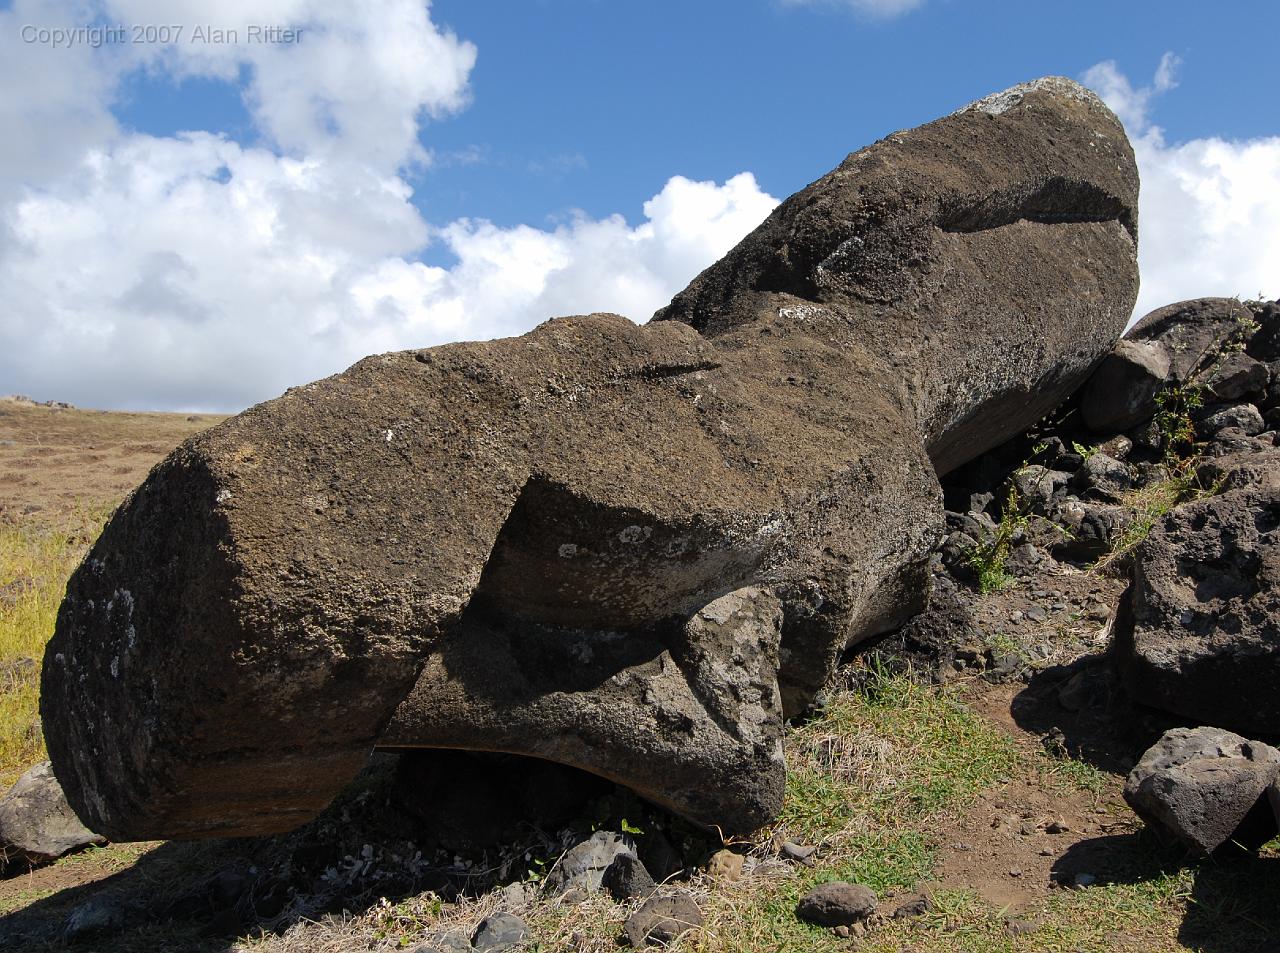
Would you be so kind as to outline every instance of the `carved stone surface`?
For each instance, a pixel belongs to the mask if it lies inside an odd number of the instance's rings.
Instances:
[[[781,723],[812,701],[848,645],[900,625],[926,601],[928,556],[944,528],[937,476],[1023,429],[1077,387],[1122,330],[1136,296],[1136,166],[1120,123],[1092,94],[1068,80],[1046,78],[863,149],[791,199],[644,327],[610,314],[555,319],[518,338],[380,355],[254,408],[184,443],[124,502],[71,582],[45,662],[42,709],[52,763],[76,811],[112,840],[269,833],[311,819],[363,765],[372,747],[453,747],[537,755],[610,777],[694,820],[730,831],[759,827],[779,811],[785,778]]]

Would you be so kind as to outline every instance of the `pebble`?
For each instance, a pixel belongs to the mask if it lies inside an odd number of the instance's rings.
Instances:
[[[1026,920],[1012,918],[1006,921],[1006,929],[1011,936],[1019,936],[1034,932],[1036,928],[1036,924]]]
[[[816,850],[815,846],[797,844],[789,841],[783,843],[781,847],[781,853],[787,858],[801,863],[808,864],[812,863],[812,857]]]

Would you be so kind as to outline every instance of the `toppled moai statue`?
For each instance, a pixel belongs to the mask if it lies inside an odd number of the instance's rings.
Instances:
[[[1079,385],[1122,330],[1136,297],[1136,167],[1121,124],[1091,92],[1053,77],[1014,88],[861,150],[788,201],[645,326],[602,314],[551,320],[519,338],[378,355],[239,415],[183,444],[124,502],[71,582],[45,662],[42,709],[52,763],[78,813],[112,840],[271,833],[299,825],[318,813],[364,765],[372,748],[449,747],[540,756],[609,777],[696,821],[729,831],[756,828],[779,812],[784,789],[783,718],[807,706],[848,646],[900,624],[925,602],[928,557],[943,527],[938,476],[1025,428]]]

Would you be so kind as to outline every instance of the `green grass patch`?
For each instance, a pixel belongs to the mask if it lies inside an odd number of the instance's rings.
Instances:
[[[984,788],[1008,776],[1018,761],[1013,741],[960,702],[952,691],[922,685],[905,676],[875,675],[863,693],[841,693],[834,698],[821,717],[802,726],[790,735],[788,795],[780,825],[792,835],[813,842],[843,834],[860,834],[877,826],[897,826],[917,822],[929,815],[964,803]]]

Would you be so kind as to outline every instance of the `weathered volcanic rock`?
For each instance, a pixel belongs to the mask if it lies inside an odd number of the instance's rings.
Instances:
[[[822,883],[808,892],[797,905],[796,915],[804,921],[827,927],[850,925],[866,918],[875,911],[878,901],[876,894],[869,888],[863,885],[841,881]]]
[[[46,863],[73,851],[104,842],[103,838],[87,829],[70,807],[48,762],[41,762],[23,774],[0,800],[0,869],[12,861],[19,860],[29,864]]]
[[[1126,333],[1125,340],[1131,342],[1158,342],[1163,345],[1169,358],[1168,380],[1181,385],[1202,373],[1207,373],[1226,346],[1247,343],[1255,325],[1254,314],[1250,308],[1237,299],[1209,297],[1174,303],[1155,310],[1145,316]]]
[[[699,907],[687,891],[677,890],[650,897],[630,916],[624,925],[623,937],[631,947],[638,948],[650,945],[668,946],[679,936],[704,924],[704,917]]]
[[[1266,737],[1280,734],[1280,694],[1274,689],[1280,679],[1280,454],[1255,455],[1271,466],[1227,465],[1226,475],[1239,482],[1255,480],[1217,496],[1181,505],[1162,518],[1135,552],[1132,585],[1122,601],[1115,625],[1117,658],[1135,700],[1208,724]]]
[[[1156,395],[1168,379],[1171,368],[1170,351],[1160,340],[1140,341],[1125,339],[1118,342],[1112,352],[1107,355],[1081,391],[1080,410],[1085,423],[1094,432],[1110,434],[1128,429],[1152,417],[1157,408]]]
[[[1235,400],[1250,395],[1259,394],[1266,390],[1270,377],[1268,366],[1242,352],[1232,351],[1221,356],[1214,364],[1208,373],[1206,385],[1216,398],[1225,401]]]
[[[1181,728],[1167,731],[1129,773],[1123,792],[1126,802],[1150,825],[1200,854],[1208,855],[1231,839],[1246,849],[1255,849],[1275,836],[1278,828],[1267,793],[1280,771],[1280,753],[1269,746],[1220,729],[1203,727],[1194,729]]]
[[[1047,79],[1013,89],[862,150],[786,203],[645,327],[608,314],[556,319],[519,338],[380,355],[244,413],[184,443],[122,505],[71,582],[45,661],[42,703],[51,758],[74,806],[115,839],[261,833],[291,828],[316,814],[362,766],[371,747],[451,747],[534,755],[605,775],[695,820],[730,830],[756,827],[776,814],[783,794],[782,720],[810,703],[847,646],[901,624],[924,604],[928,558],[943,526],[938,475],[1024,428],[1077,387],[1119,333],[1135,299],[1136,168],[1121,124],[1092,94],[1068,80]]]

